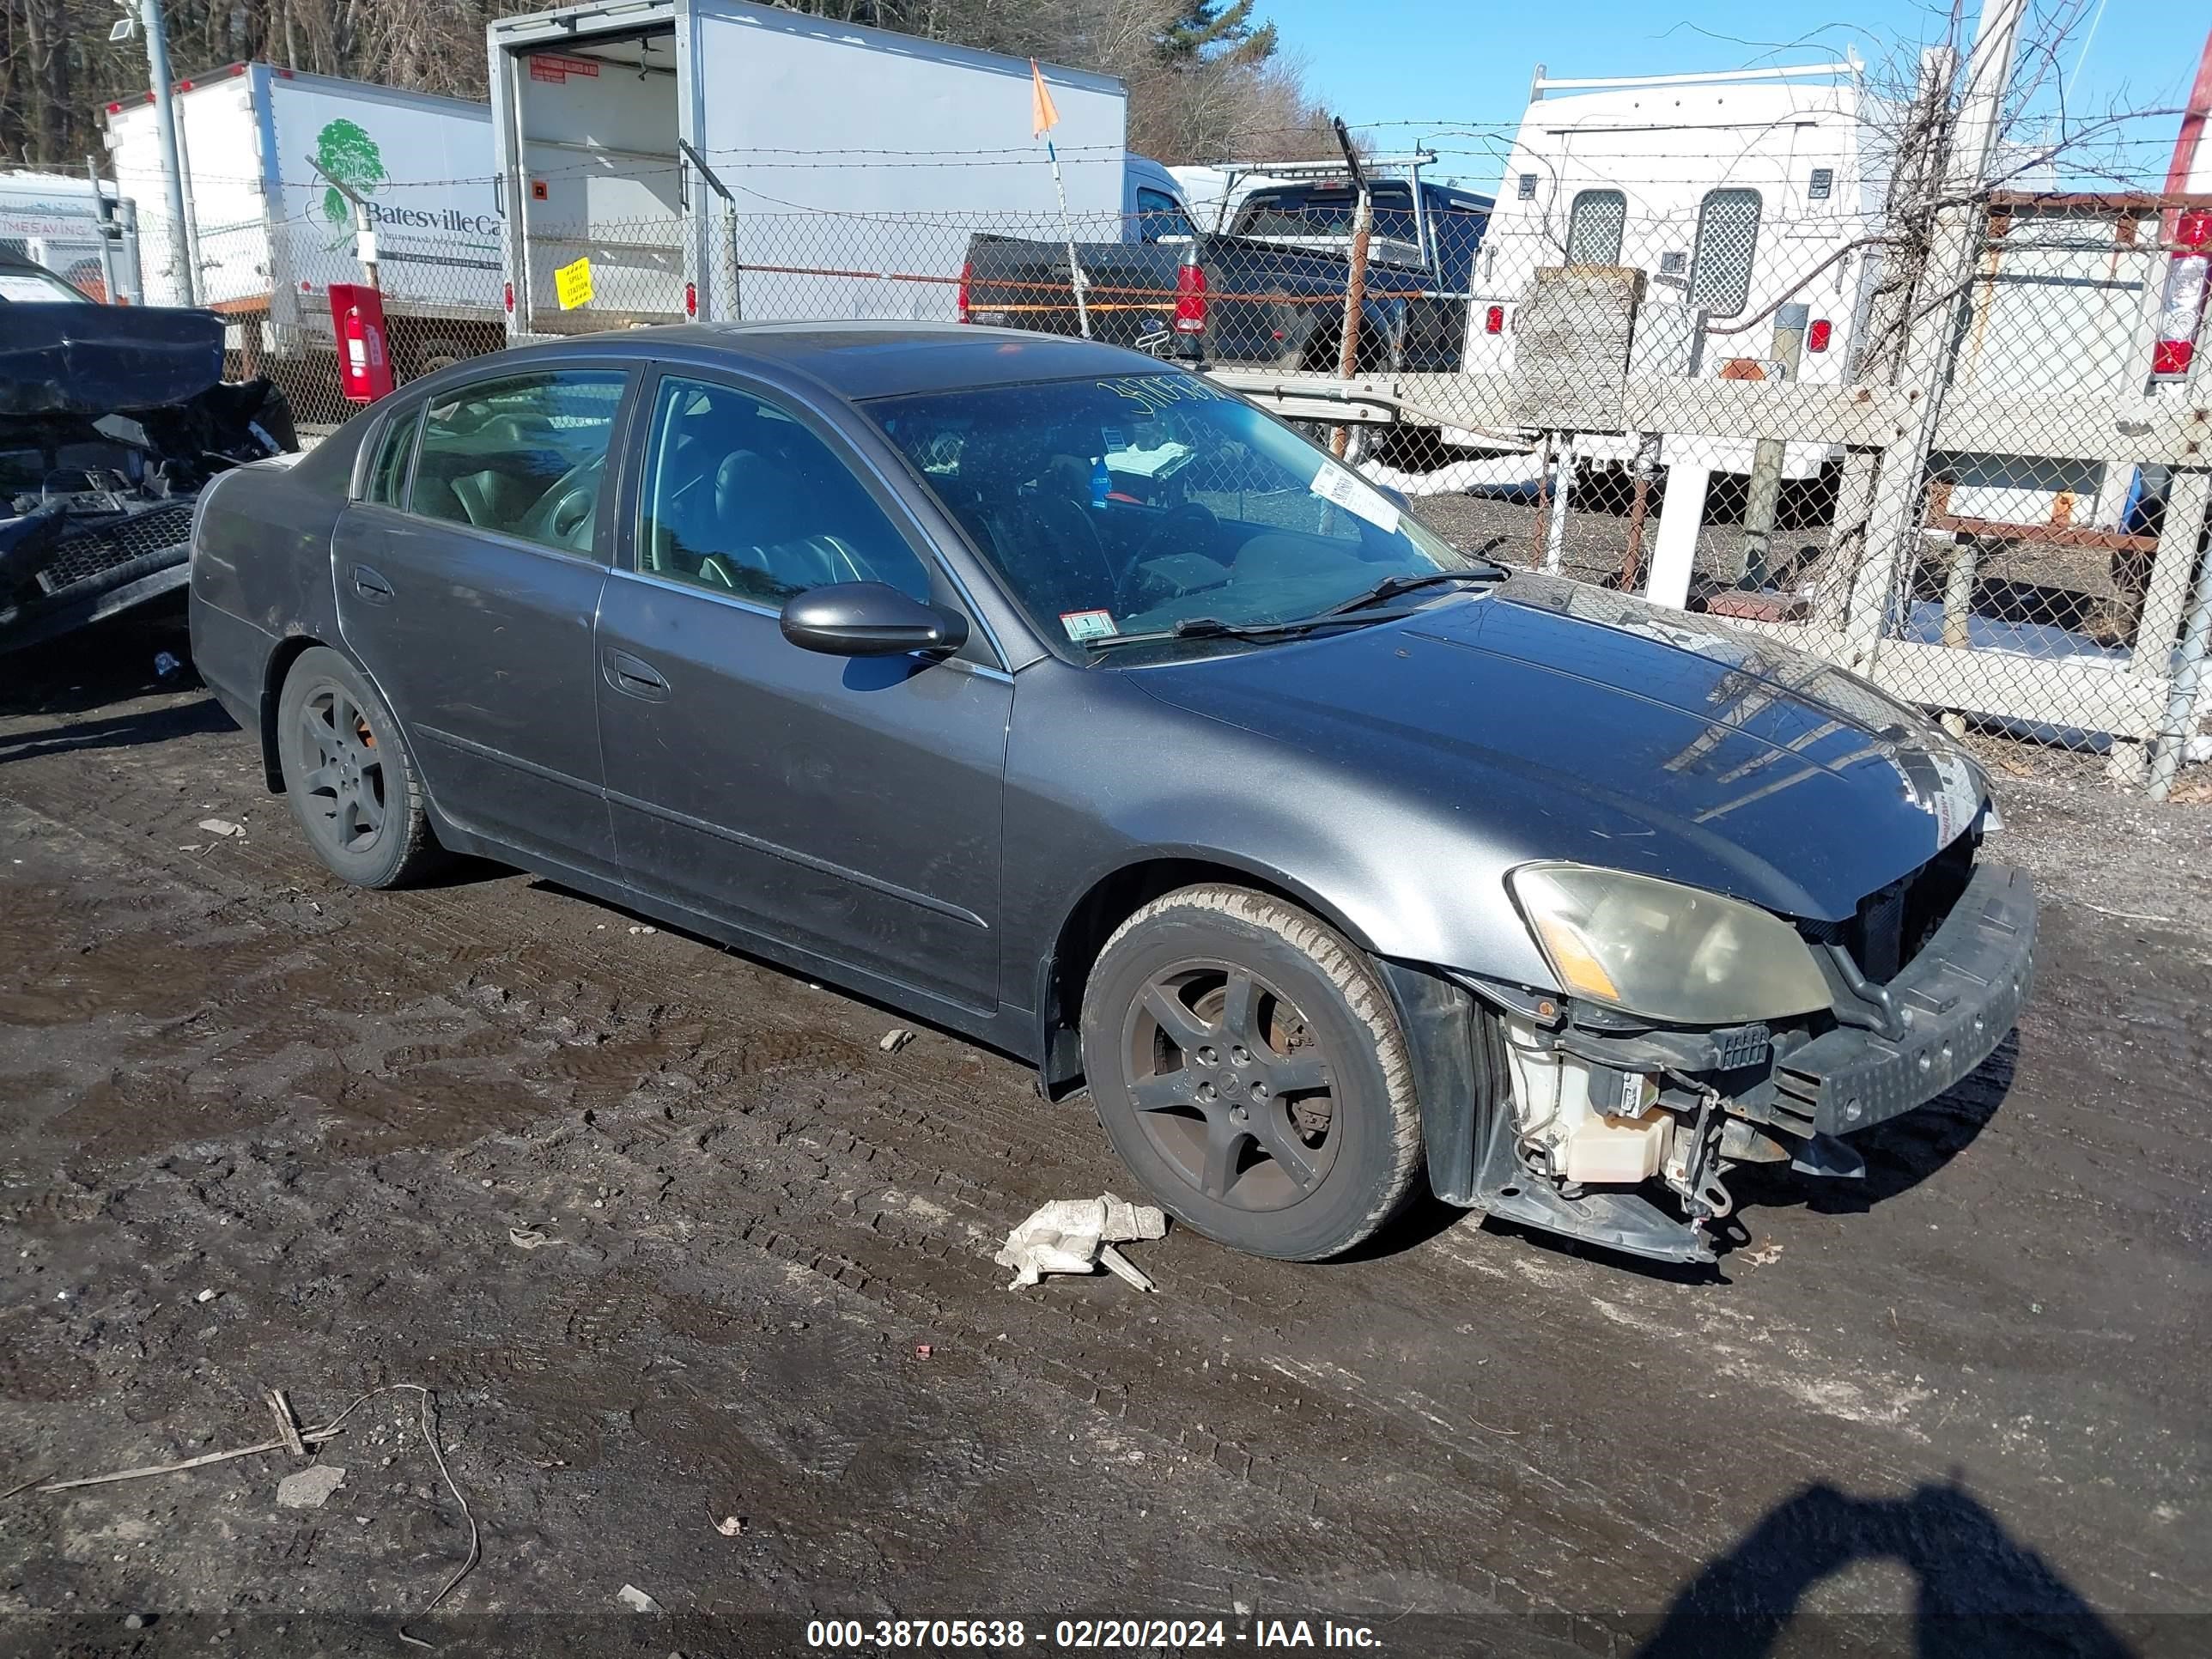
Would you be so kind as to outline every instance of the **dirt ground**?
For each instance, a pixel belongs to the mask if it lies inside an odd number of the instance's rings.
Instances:
[[[246,1446],[273,1432],[261,1391],[283,1388],[309,1425],[388,1383],[433,1388],[447,1467],[481,1533],[481,1561],[436,1614],[412,1616],[466,1559],[471,1526],[420,1437],[414,1395],[372,1398],[322,1455],[344,1478],[320,1509],[278,1506],[283,1451],[158,1478],[0,1500],[0,1650],[10,1653],[404,1653],[399,1627],[455,1652],[803,1652],[811,1620],[1020,1620],[1028,1648],[1074,1645],[1084,1618],[1195,1619],[1230,1651],[1332,1620],[1390,1653],[2166,1655],[2212,1650],[2206,1316],[2212,1284],[2212,1147],[2203,1109],[2212,957],[2212,809],[2126,800],[2079,768],[2008,779],[2005,836],[2046,893],[2039,989],[2014,1039],[1945,1099],[1863,1137],[1865,1185],[1739,1181],[1745,1237],[1714,1273],[1656,1272],[1430,1208],[1352,1261],[1306,1267],[1240,1258],[1187,1232],[1132,1249],[1158,1295],[1103,1277],[1010,1294],[990,1252],[1033,1206],[1121,1180],[1088,1109],[1041,1103],[1019,1064],[934,1030],[885,1054],[888,1012],[520,875],[477,867],[430,891],[365,895],[326,877],[261,781],[253,748],[198,687],[151,680],[176,620],[157,617],[7,667],[0,727],[0,1490]]]

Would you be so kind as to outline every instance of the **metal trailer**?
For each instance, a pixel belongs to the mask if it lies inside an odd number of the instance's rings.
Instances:
[[[112,184],[86,176],[23,171],[0,172],[0,246],[29,258],[102,301],[143,303],[140,278],[138,227],[135,204]]]
[[[199,303],[232,319],[232,344],[251,368],[266,354],[283,359],[332,349],[328,286],[362,278],[351,209],[333,178],[364,198],[375,233],[380,283],[404,374],[504,343],[491,111],[483,104],[241,62],[175,85],[179,138],[191,204],[187,253],[199,270]],[[151,93],[106,106],[106,143],[125,193],[158,200],[163,175]],[[147,299],[152,303],[182,303],[179,257],[163,215],[149,215],[144,228]]]
[[[955,318],[961,256],[974,231],[1044,236],[1060,209],[1044,144],[1031,138],[1030,62],[735,0],[642,0],[638,3],[573,6],[491,23],[486,31],[513,337],[521,338],[685,318]],[[1068,217],[1079,234],[1118,238],[1124,191],[1125,90],[1111,78],[1047,65]],[[587,260],[592,298],[562,305],[554,273]]]

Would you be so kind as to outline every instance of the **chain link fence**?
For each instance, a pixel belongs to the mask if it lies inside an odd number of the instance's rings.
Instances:
[[[1705,613],[1841,662],[1961,725],[2106,755],[2125,779],[2206,757],[2212,692],[2197,692],[2191,664],[2209,621],[2200,571],[2208,456],[2202,301],[2212,198],[2138,191],[1983,193],[1963,209],[1963,256],[1950,272],[1863,179],[1864,158],[1839,143],[1715,182],[1709,169],[1585,155],[1585,184],[1510,159],[1497,203],[1442,203],[1378,179],[1364,214],[1348,181],[1321,180],[1224,204],[1216,229],[1170,211],[1097,216],[738,211],[710,198],[703,212],[590,225],[530,223],[517,245],[423,230],[379,238],[389,352],[399,382],[515,340],[702,319],[969,321],[1096,338],[1206,368],[1316,434],[1462,546]],[[344,419],[327,284],[359,275],[343,254],[306,256],[260,227],[199,236],[210,301],[232,319],[236,369],[276,378],[307,427]]]

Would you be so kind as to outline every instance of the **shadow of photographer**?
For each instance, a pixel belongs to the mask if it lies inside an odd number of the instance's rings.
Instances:
[[[1915,1659],[2131,1659],[2134,1650],[2045,1561],[2013,1538],[1998,1519],[1955,1482],[1948,1484],[1923,1486],[1903,1499],[1858,1498],[1824,1485],[1812,1485],[1771,1511],[1726,1554],[1714,1559],[1678,1595],[1658,1627],[1637,1650],[1637,1659],[1762,1659],[1783,1644],[1804,1598],[1820,1582],[1862,1560],[1894,1561],[1917,1581],[1911,1618]],[[1848,1616],[1821,1614],[1822,1620],[1847,1627]]]

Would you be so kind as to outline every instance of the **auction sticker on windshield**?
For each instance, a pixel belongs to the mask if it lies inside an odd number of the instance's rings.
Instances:
[[[1395,533],[1399,527],[1400,514],[1389,500],[1354,473],[1332,461],[1324,461],[1309,487],[1313,493],[1349,511],[1387,533]]]
[[[1060,620],[1069,640],[1079,643],[1115,635],[1119,631],[1110,612],[1103,608],[1060,613]]]

